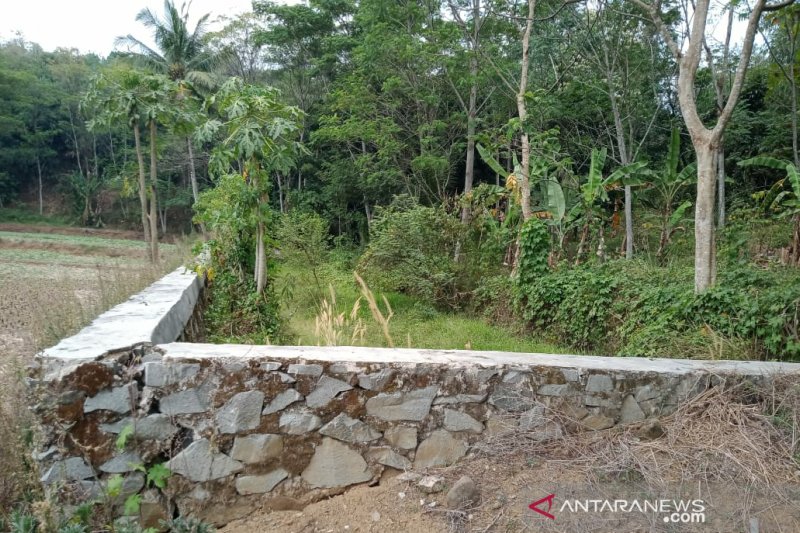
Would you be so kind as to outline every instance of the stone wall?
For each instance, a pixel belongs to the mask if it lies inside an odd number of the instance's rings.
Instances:
[[[773,375],[800,371],[799,364],[618,358],[538,354],[331,347],[278,347],[176,343],[194,311],[184,305],[196,282],[183,272],[161,288],[172,286],[172,297],[157,289],[149,291],[161,299],[163,313],[180,313],[180,317],[150,317],[150,325],[171,324],[170,339],[128,335],[123,342],[110,338],[105,346],[87,345],[104,326],[106,335],[113,335],[110,323],[125,324],[108,318],[81,340],[73,338],[41,355],[31,377],[34,410],[42,423],[36,456],[46,488],[66,500],[104,495],[111,476],[124,478],[117,505],[128,495],[141,493],[144,526],[177,512],[222,524],[265,505],[275,508],[299,508],[313,500],[341,492],[351,485],[376,482],[388,471],[409,470],[424,471],[454,464],[489,434],[504,431],[509,419],[532,439],[558,439],[564,431],[605,429],[671,413],[685,400],[723,379],[769,380]],[[173,474],[163,492],[147,486],[140,467],[165,463]]]

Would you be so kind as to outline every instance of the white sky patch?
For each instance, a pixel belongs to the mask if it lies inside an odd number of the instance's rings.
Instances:
[[[3,0],[0,12],[0,40],[13,39],[19,31],[25,40],[39,44],[45,51],[51,51],[59,47],[76,48],[85,53],[90,52],[106,57],[113,49],[115,38],[129,33],[147,43],[151,43],[150,32],[135,20],[136,14],[146,6],[159,16],[163,14],[164,0],[17,0]],[[193,0],[190,9],[190,29],[194,28],[198,17],[210,12],[212,21],[223,15],[230,17],[252,10],[251,0]],[[220,29],[220,24],[211,24],[210,30]],[[180,9],[183,0],[176,0],[175,5]]]

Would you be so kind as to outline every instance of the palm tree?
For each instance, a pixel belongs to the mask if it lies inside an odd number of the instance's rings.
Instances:
[[[183,4],[179,12],[172,0],[164,0],[164,15],[161,19],[148,8],[142,10],[136,15],[136,20],[152,30],[154,40],[158,50],[154,50],[131,34],[117,38],[115,42],[116,46],[127,46],[132,56],[141,61],[154,71],[168,75],[172,80],[180,82],[187,81],[200,87],[207,87],[211,85],[211,75],[212,57],[206,53],[204,37],[207,32],[207,25],[210,13],[203,15],[196,24],[194,30],[190,33],[188,25],[188,12],[191,2]]]
[[[198,21],[193,31],[189,32],[188,13],[191,2],[183,4],[179,12],[172,0],[164,0],[164,15],[161,19],[148,8],[143,9],[136,15],[136,20],[152,31],[157,50],[153,49],[132,35],[118,37],[114,43],[118,46],[127,46],[131,56],[156,72],[164,74],[178,83],[182,91],[188,85],[191,92],[195,87],[208,89],[214,85],[211,70],[213,64],[212,57],[206,50],[204,38],[207,32],[207,24],[210,14],[203,15]],[[199,192],[194,161],[193,145],[189,131],[186,136],[188,167],[194,202],[198,201]],[[201,224],[201,229],[205,236],[205,229]]]

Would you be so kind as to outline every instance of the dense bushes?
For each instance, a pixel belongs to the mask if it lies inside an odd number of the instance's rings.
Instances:
[[[734,265],[722,269],[716,287],[700,295],[694,295],[691,267],[657,268],[641,262],[614,261],[603,265],[588,265],[560,269],[517,285],[517,307],[533,329],[558,339],[584,351],[634,356],[666,356],[671,357],[800,359],[800,340],[797,335],[800,307],[800,280],[787,269],[764,270],[744,265]]]
[[[414,200],[406,196],[397,196],[390,206],[376,210],[376,214],[370,228],[371,240],[358,265],[372,286],[379,289],[404,293],[418,297],[430,303],[442,306],[454,306],[458,304],[461,288],[459,282],[461,268],[454,258],[462,231],[459,220],[440,207],[426,207],[418,205]]]

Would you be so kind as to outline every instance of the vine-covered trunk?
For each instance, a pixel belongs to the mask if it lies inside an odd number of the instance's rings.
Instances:
[[[796,265],[800,264],[800,215],[793,215],[793,236],[792,243],[791,264]]]
[[[149,217],[151,240],[150,242],[151,258],[152,263],[157,263],[159,259],[158,242],[158,221],[157,192],[157,126],[155,121],[150,121],[149,125],[150,131],[150,201]]]
[[[148,220],[147,188],[146,181],[143,154],[141,143],[141,136],[138,121],[133,126],[135,149],[137,157],[139,184],[139,195],[141,211],[141,217],[145,242],[150,242],[150,228]],[[148,247],[148,253],[152,254]]]

